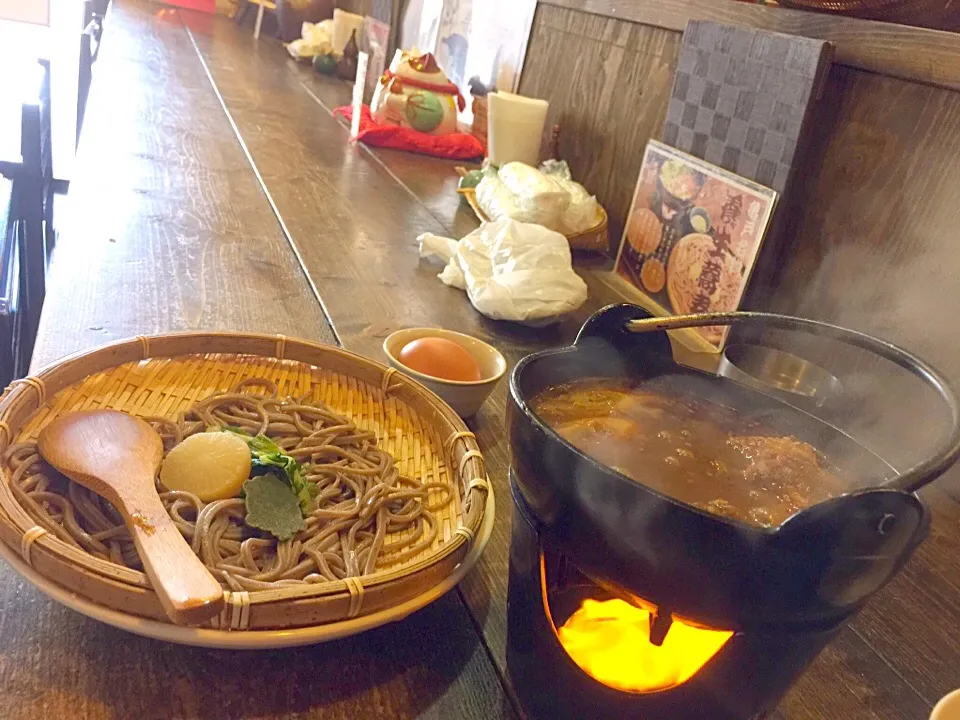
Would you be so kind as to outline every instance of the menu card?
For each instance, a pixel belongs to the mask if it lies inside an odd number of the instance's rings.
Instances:
[[[639,178],[617,258],[615,271],[645,297],[642,304],[655,313],[663,315],[736,310],[739,306],[770,220],[777,198],[775,191],[651,139],[646,148]],[[696,329],[704,338],[718,349],[722,349],[729,327],[712,326]]]

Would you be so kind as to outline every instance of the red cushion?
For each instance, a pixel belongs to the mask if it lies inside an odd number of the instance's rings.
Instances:
[[[356,139],[370,146],[390,148],[419,153],[442,158],[465,160],[479,158],[485,154],[485,147],[477,138],[470,134],[460,132],[438,136],[431,135],[406,127],[378,124],[373,120],[368,106],[363,105],[361,111],[360,128]],[[341,115],[348,120],[352,120],[352,106],[344,106],[334,109],[333,116]]]
[[[216,12],[216,0],[164,0],[165,4],[204,12],[212,14]]]

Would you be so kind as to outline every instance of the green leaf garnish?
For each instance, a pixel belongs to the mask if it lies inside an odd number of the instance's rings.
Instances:
[[[248,479],[244,483],[246,511],[246,524],[267,531],[282,541],[288,540],[295,534],[306,527],[297,497],[291,492],[288,484],[271,472],[266,474]]]
[[[253,476],[259,476],[268,473],[274,473],[288,484],[289,488],[297,498],[303,515],[307,513],[311,502],[319,493],[316,484],[305,479],[301,464],[282,450],[273,440],[261,434],[253,437],[237,427],[224,426],[221,430],[233,433],[244,439],[251,451],[252,459],[251,466]]]

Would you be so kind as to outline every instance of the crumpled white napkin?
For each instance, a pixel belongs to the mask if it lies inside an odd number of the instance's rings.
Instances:
[[[486,223],[459,241],[427,233],[419,236],[421,258],[437,258],[447,264],[438,277],[447,285],[466,290],[470,301],[479,312],[491,318],[540,325],[556,322],[582,305],[587,297],[587,285],[573,270],[570,249],[566,237],[542,226],[504,219]]]

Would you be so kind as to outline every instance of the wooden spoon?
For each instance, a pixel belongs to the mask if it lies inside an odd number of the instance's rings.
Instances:
[[[221,586],[193,552],[168,515],[155,488],[155,480],[163,455],[162,441],[154,429],[144,421],[122,412],[110,410],[94,410],[69,413],[58,418],[41,430],[38,440],[39,452],[52,466],[71,479],[105,498],[119,510],[134,541],[146,572],[167,614],[174,623],[184,625],[200,624],[220,612],[225,604]]]

